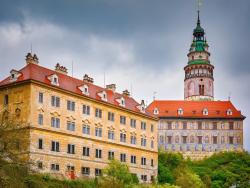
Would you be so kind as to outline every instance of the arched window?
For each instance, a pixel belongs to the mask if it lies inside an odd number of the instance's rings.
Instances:
[[[230,109],[227,110],[227,115],[230,115],[228,116],[232,115],[232,110]]]
[[[208,115],[208,111],[205,107],[205,109],[203,109],[203,115]]]
[[[178,115],[183,115],[183,109],[181,108],[180,107],[177,111]]]

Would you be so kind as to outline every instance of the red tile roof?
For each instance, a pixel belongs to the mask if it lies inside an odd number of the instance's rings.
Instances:
[[[160,118],[214,118],[224,118],[228,119],[233,118],[239,118],[243,119],[245,118],[241,113],[241,112],[237,110],[231,102],[232,101],[195,101],[175,100],[154,100],[147,108],[147,110],[151,113],[153,113],[156,108],[158,110],[158,114],[154,114]],[[181,115],[177,113],[178,109],[182,109],[183,110],[183,114]],[[209,110],[208,111],[208,115],[203,115],[203,110],[205,109]],[[227,110],[231,109],[232,115],[227,115]]]
[[[20,70],[18,71],[22,74],[21,75],[14,83],[16,83],[21,82],[27,80],[34,80],[51,86],[60,88],[80,95],[84,95],[78,87],[84,85],[84,84],[88,86],[89,94],[88,98],[89,97],[98,101],[102,101],[100,97],[97,93],[104,91],[106,91],[107,95],[107,103],[119,106],[118,102],[115,100],[122,97],[125,99],[125,108],[133,111],[136,112],[142,113],[138,108],[139,103],[135,101],[132,97],[123,95],[119,93],[106,89],[85,81],[71,77],[67,75],[54,71],[56,70],[51,70],[36,64],[30,63]],[[59,86],[52,85],[50,79],[49,81],[48,76],[52,75],[55,74],[58,76]],[[10,76],[0,82],[0,87],[6,85],[11,84],[14,82],[11,82],[11,78]],[[152,115],[146,111],[145,114],[152,117]]]

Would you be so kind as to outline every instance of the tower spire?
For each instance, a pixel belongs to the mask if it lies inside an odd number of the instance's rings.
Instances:
[[[196,11],[198,12],[197,25],[198,26],[200,26],[200,18],[199,13],[200,15],[200,10]]]

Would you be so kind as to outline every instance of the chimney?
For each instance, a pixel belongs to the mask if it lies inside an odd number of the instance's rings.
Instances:
[[[116,85],[114,84],[108,84],[110,85],[106,85],[106,89],[111,90],[112,90],[114,93],[116,89]]]
[[[67,68],[63,66],[61,66],[58,62],[55,67],[55,71],[56,71],[63,74],[67,75],[68,71],[67,73]]]
[[[34,63],[32,64],[37,64],[39,63],[38,59],[39,60],[36,54],[35,53],[33,57],[31,53],[27,53],[26,58],[26,64],[29,64]]]
[[[130,93],[127,89],[123,91],[123,95],[129,97],[130,95]]]
[[[85,74],[83,78],[83,81],[90,83],[93,83],[94,81],[94,79],[90,77],[86,74]]]

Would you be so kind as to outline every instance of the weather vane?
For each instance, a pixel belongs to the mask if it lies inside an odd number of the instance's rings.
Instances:
[[[199,12],[202,4],[202,0],[197,0],[197,8]]]

